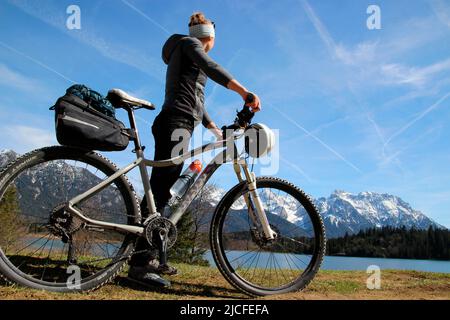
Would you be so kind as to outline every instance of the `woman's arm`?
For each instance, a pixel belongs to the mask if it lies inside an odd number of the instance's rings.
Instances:
[[[199,68],[205,72],[207,76],[217,83],[225,87],[233,79],[232,75],[217,63],[206,54],[201,43],[198,39],[188,38],[185,41],[183,48],[184,53],[194,62],[199,66]]]
[[[214,122],[210,122],[207,127],[216,137],[218,140],[222,140],[223,138],[222,130],[218,128],[216,124]]]
[[[210,78],[214,81],[223,86],[238,93],[245,102],[250,92],[244,87],[229,73],[206,54],[199,40],[188,39],[183,48],[184,51],[190,59],[198,65],[206,74]],[[222,133],[204,109],[203,125],[212,131],[218,139],[222,138]],[[259,97],[253,93],[255,97],[254,101],[248,104],[253,110],[255,112],[260,111],[261,106]]]
[[[213,121],[209,115],[205,108],[203,110],[203,117],[202,122],[203,126],[210,130],[217,138],[219,140],[223,139],[222,132]]]
[[[183,48],[184,51],[189,57],[193,61],[205,72],[207,76],[217,83],[225,87],[238,93],[245,102],[250,92],[244,87],[226,70],[209,57],[204,50],[200,41],[196,39],[187,38],[186,42]],[[253,110],[255,112],[260,111],[261,105],[259,97],[254,93],[255,98],[253,102],[248,104]]]
[[[247,97],[250,92],[235,79],[233,79],[228,83],[227,88],[238,93],[242,98],[245,102],[247,99]],[[245,104],[250,107],[251,107],[254,112],[260,111],[261,109],[261,105],[259,97],[256,94],[252,93],[255,97],[253,102],[251,103]]]
[[[222,132],[212,120],[205,108],[204,110],[203,121],[203,125],[211,131],[217,138],[219,140],[223,139]],[[247,97],[250,92],[235,79],[229,81],[227,87],[231,90],[237,92],[242,98],[245,102],[247,99]],[[257,112],[261,110],[261,106],[259,97],[253,93],[254,99],[252,103],[246,104],[252,108],[253,112]]]

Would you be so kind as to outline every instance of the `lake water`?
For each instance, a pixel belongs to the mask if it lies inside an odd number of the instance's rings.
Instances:
[[[424,260],[402,259],[372,258],[346,257],[326,256],[321,267],[322,270],[353,270],[366,271],[369,266],[374,265],[378,266],[382,270],[390,269],[403,270],[410,270],[445,273],[450,273],[450,261]],[[293,266],[293,261],[288,262],[286,258],[280,256],[277,260],[277,264],[279,264],[283,267],[289,268],[289,265]],[[269,255],[265,255],[261,254],[259,260],[258,265],[262,267],[266,266]],[[232,260],[240,256],[245,253],[240,251],[228,252],[229,260]],[[301,261],[308,263],[310,259],[308,256],[297,255],[298,259],[296,260],[298,265],[302,265]],[[209,251],[205,253],[205,258],[209,261],[211,265],[215,265],[211,252]]]
[[[450,261],[428,260],[399,259],[377,258],[344,257],[340,256],[326,256],[321,267],[322,270],[353,270],[366,271],[369,266],[374,265],[378,266],[382,270],[390,269],[403,270],[412,270],[429,272],[450,273]],[[292,255],[288,260],[283,254],[276,259],[277,267],[292,269],[296,266],[303,268],[309,263],[310,257],[302,255]],[[253,261],[244,262],[252,255],[245,256],[246,251],[230,251],[227,256],[231,260],[239,258],[241,262],[254,265]],[[101,248],[103,252],[96,252],[99,254],[105,254],[105,250],[109,254],[113,254],[117,247],[106,244],[99,244],[97,251]],[[258,266],[264,268],[268,266],[269,253],[261,253],[258,259]],[[215,266],[211,251],[207,251],[204,255],[205,259],[209,261],[211,266]],[[40,239],[32,245],[34,247],[39,247],[45,244],[46,239]],[[63,244],[58,240],[54,245],[54,249],[61,249]],[[236,260],[233,265],[237,265],[240,261]],[[120,246],[120,244],[115,245]]]

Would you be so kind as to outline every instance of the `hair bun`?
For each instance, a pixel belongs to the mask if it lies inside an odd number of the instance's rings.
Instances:
[[[206,19],[206,18],[202,12],[195,12],[190,18],[189,26],[192,26],[202,24],[207,24],[211,23],[210,20]]]

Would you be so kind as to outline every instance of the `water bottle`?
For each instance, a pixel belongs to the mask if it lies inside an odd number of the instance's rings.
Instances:
[[[172,206],[176,204],[184,195],[195,180],[198,175],[202,169],[202,165],[199,160],[195,160],[182,174],[179,178],[171,188],[170,190],[171,198],[169,201],[169,205]]]

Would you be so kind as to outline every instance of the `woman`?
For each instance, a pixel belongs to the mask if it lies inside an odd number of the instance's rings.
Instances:
[[[201,12],[191,15],[189,26],[189,36],[176,34],[171,36],[164,45],[162,52],[162,57],[167,66],[165,102],[160,113],[155,119],[152,129],[155,141],[155,160],[165,160],[175,156],[172,151],[176,145],[178,151],[181,145],[183,150],[187,150],[192,133],[196,125],[201,122],[204,126],[212,131],[219,139],[222,135],[221,131],[211,119],[204,106],[204,88],[208,78],[225,87],[238,93],[245,102],[250,92],[235,79],[223,68],[211,59],[207,54],[215,45],[215,24],[206,18]],[[131,266],[129,276],[135,280],[151,284],[159,281],[163,286],[169,283],[156,274],[176,274],[176,269],[167,265],[161,266],[152,254],[136,254],[130,262]],[[153,168],[150,182],[156,203],[157,211],[161,213],[170,198],[170,189],[179,177],[183,167],[183,163],[178,165],[164,168]],[[257,95],[253,93],[254,99],[252,103],[247,105],[255,112],[260,111],[260,101]],[[180,140],[172,141],[172,133],[178,129],[184,129],[184,135]],[[137,245],[136,251],[146,250],[147,244],[143,241]]]

